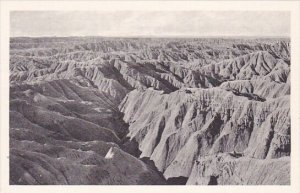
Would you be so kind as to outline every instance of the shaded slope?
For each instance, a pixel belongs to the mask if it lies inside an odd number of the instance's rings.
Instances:
[[[48,82],[29,84],[19,84],[11,86],[10,117],[10,184],[165,184],[164,179],[154,170],[141,161],[129,154],[119,148],[127,131],[127,126],[121,119],[121,113],[117,111],[117,107],[115,103],[108,98],[105,94],[95,89],[89,89],[78,86],[67,80],[57,80]],[[105,159],[105,156],[111,147],[114,147],[115,155],[114,159]]]

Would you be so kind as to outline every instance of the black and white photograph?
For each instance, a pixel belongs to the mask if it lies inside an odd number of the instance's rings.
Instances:
[[[287,10],[147,10],[13,10],[9,12],[9,117],[8,139],[9,185],[176,185],[201,187],[211,185],[219,186],[228,185],[291,185],[291,149],[295,148],[291,142],[292,132],[291,120],[291,66],[300,64],[291,59],[291,12]]]

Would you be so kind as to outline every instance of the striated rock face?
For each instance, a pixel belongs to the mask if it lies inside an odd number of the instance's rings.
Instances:
[[[255,79],[266,80],[270,80],[278,82],[286,82],[288,76],[290,71],[289,66],[283,59],[277,59],[269,53],[265,51],[260,51],[262,52],[257,52],[240,56],[236,58],[223,61],[219,63],[208,65],[202,68],[200,71],[207,75],[215,77],[222,80],[244,80]]]
[[[206,87],[196,88],[183,88],[168,94],[161,91],[155,91],[151,89],[142,92],[138,91],[132,91],[128,94],[120,105],[120,109],[124,114],[124,121],[129,123],[129,136],[138,142],[142,157],[151,157],[159,171],[163,172],[166,178],[189,177],[188,184],[195,184],[200,182],[190,180],[195,162],[198,158],[229,152],[236,152],[255,166],[256,161],[264,163],[261,159],[266,160],[265,163],[273,162],[279,168],[282,163],[287,170],[285,177],[279,178],[280,172],[276,173],[269,172],[269,176],[263,180],[256,179],[250,180],[245,180],[244,184],[272,184],[274,179],[279,184],[287,184],[290,180],[282,180],[289,177],[289,158],[284,158],[286,162],[277,162],[277,158],[290,156],[290,119],[289,96],[290,92],[289,73],[289,64],[270,53],[266,51],[258,51],[214,64],[207,65],[199,69],[199,73],[217,80],[221,83],[219,87],[211,88]],[[227,178],[226,182],[221,180],[220,184],[239,184],[233,180]],[[260,165],[264,170],[271,171],[267,164]],[[194,173],[192,178],[197,178],[198,173]]]
[[[194,185],[226,185],[230,184],[235,185],[255,185],[253,184],[270,185],[274,184],[282,185],[289,184],[290,168],[290,161],[288,157],[285,157],[277,159],[262,160],[244,157],[235,156],[232,154],[218,154],[218,155],[203,157],[205,158],[199,158],[194,165],[190,175],[188,179],[187,184]]]
[[[95,37],[75,38],[12,38],[10,48],[10,184],[189,184],[193,185],[234,184],[290,184],[290,128],[290,44],[288,39],[203,39],[99,38]]]
[[[211,89],[199,89],[181,90],[168,94],[163,94],[159,91],[148,90],[144,92],[132,91],[124,100],[120,107],[121,111],[125,113],[124,120],[130,124],[128,135],[139,143],[139,147],[142,152],[141,156],[150,157],[155,163],[159,170],[163,172],[166,178],[183,176],[187,177],[189,176],[196,158],[209,155],[213,155],[222,152],[230,152],[235,151],[240,153],[247,157],[262,159],[268,159],[289,156],[290,152],[290,122],[289,97],[281,97],[263,102],[236,95],[229,91],[223,90],[219,88]]]

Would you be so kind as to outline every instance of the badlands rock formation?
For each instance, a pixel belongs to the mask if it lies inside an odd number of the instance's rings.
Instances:
[[[228,39],[216,38],[208,39],[130,38],[73,37],[71,38],[11,38],[10,45],[10,184],[17,184],[195,184],[199,185],[258,184],[290,184],[290,43],[288,39]]]

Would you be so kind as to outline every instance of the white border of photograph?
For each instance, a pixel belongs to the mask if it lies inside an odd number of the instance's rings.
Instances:
[[[84,193],[88,192],[115,193],[140,193],[157,192],[155,193],[168,192],[176,193],[183,192],[187,193],[194,192],[217,193],[215,192],[226,193],[299,193],[300,189],[299,181],[300,177],[300,142],[300,104],[299,87],[300,83],[299,36],[300,33],[299,28],[299,1],[1,1],[1,17],[1,56],[0,95],[1,135],[1,177],[0,175],[1,186],[0,193],[34,193],[61,192]],[[17,10],[43,10],[48,11],[55,10],[68,11],[83,10],[87,11],[108,10],[137,10],[141,11],[146,10],[183,10],[187,11],[192,10],[211,10],[218,11],[223,10],[234,11],[232,10],[245,11],[257,10],[266,11],[289,11],[291,15],[291,184],[286,186],[273,185],[263,186],[160,186],[106,185],[95,185],[91,186],[83,185],[68,185],[64,186],[52,185],[9,185],[9,85],[9,28],[9,12]]]

